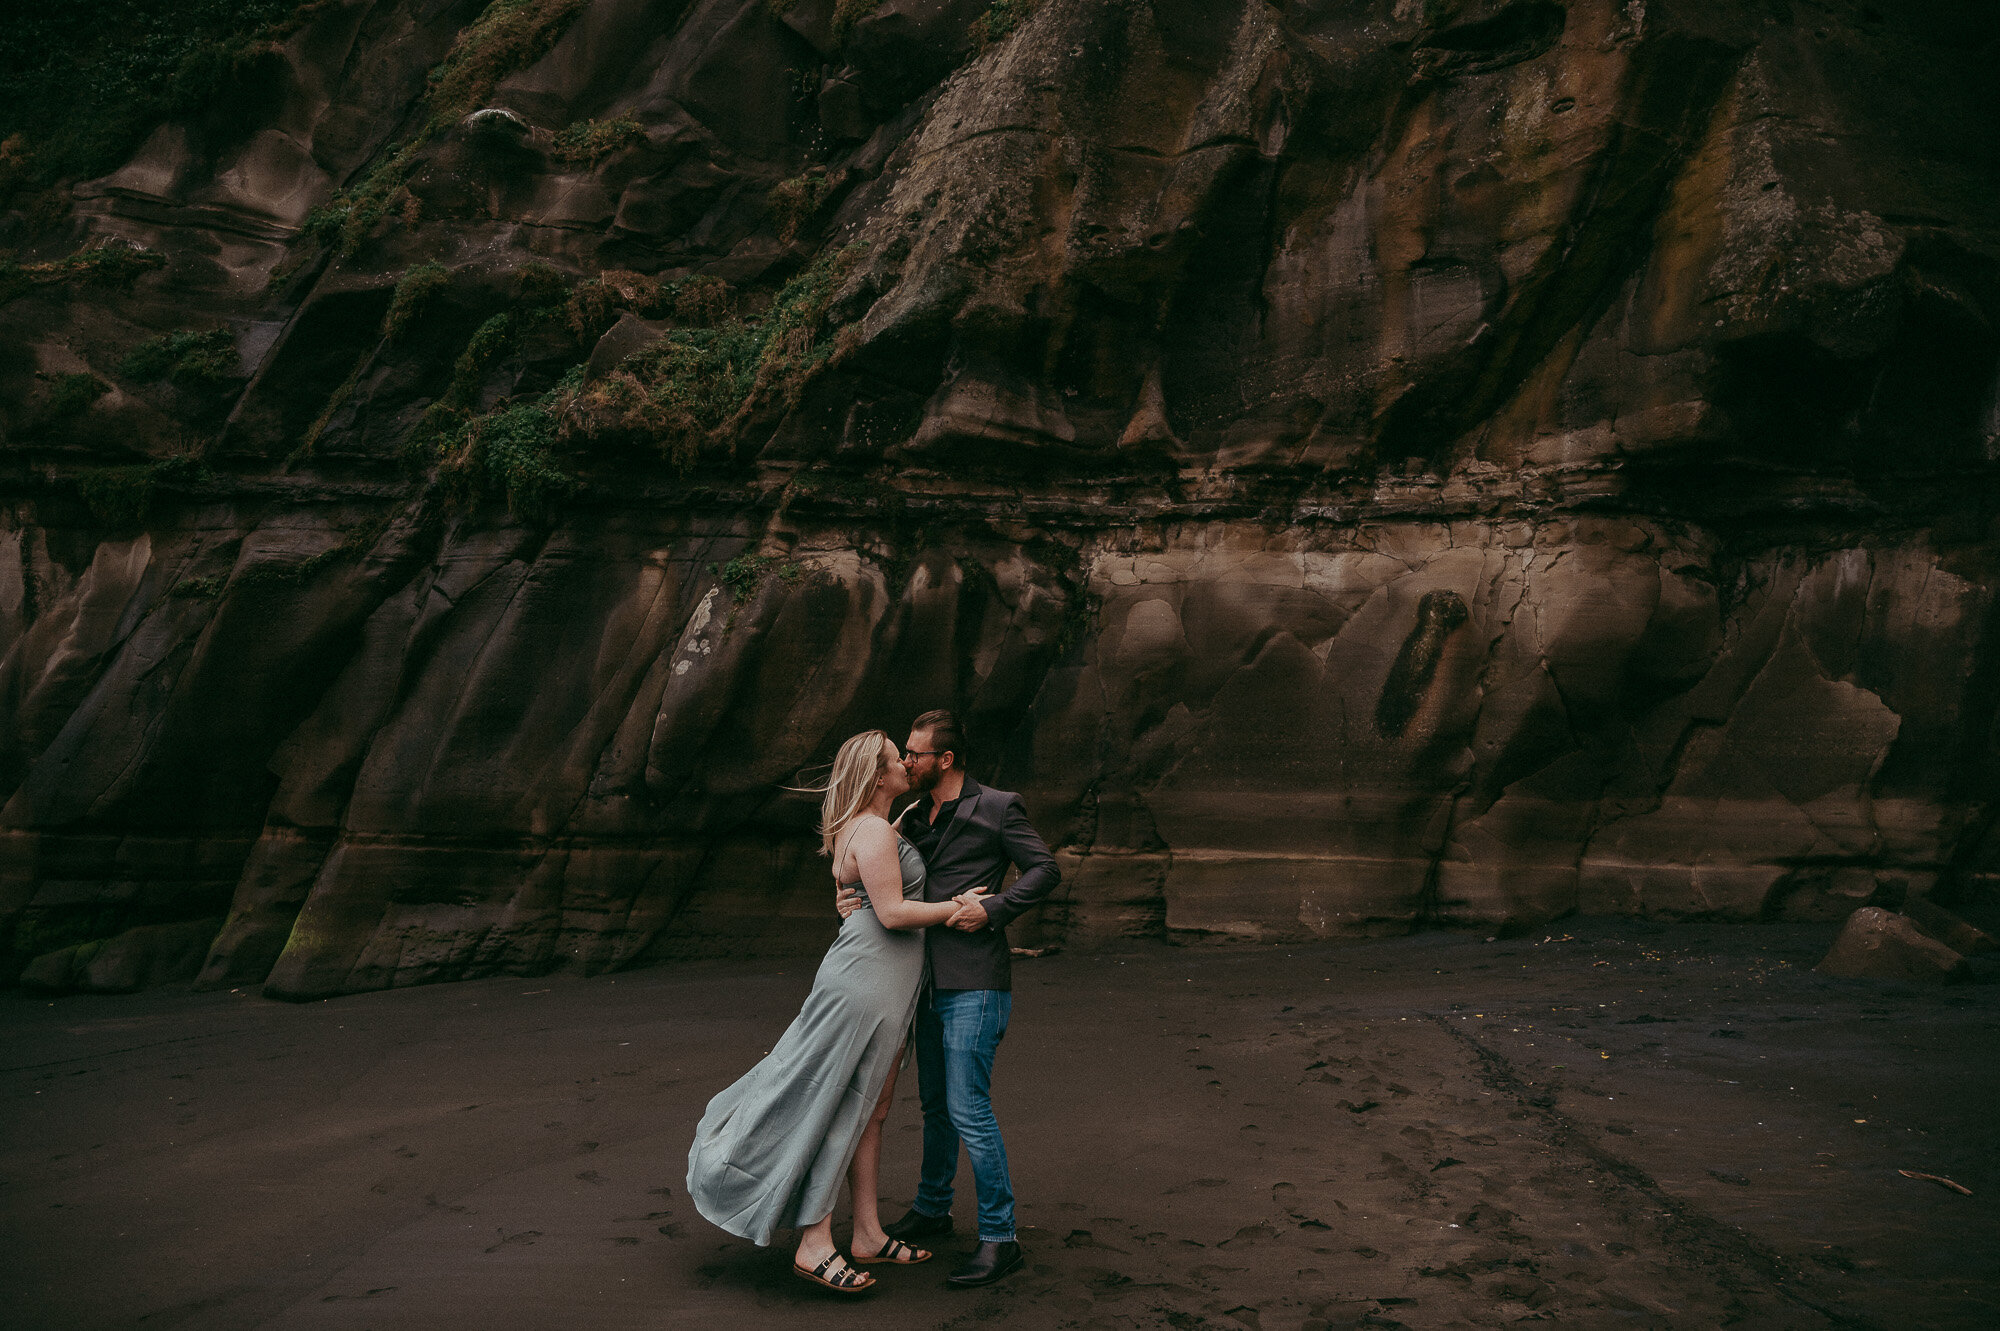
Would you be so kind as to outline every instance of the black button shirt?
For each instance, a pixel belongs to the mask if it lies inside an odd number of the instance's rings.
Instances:
[[[925,816],[929,811],[929,797],[922,798],[922,807],[916,810],[916,818],[905,818],[906,835],[927,863],[931,860],[938,844],[966,796],[962,795],[945,803],[937,809],[935,821],[927,821]]]

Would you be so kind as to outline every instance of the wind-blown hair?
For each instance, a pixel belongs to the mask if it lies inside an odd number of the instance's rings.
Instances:
[[[825,785],[804,788],[823,794],[822,813],[819,829],[822,839],[821,854],[831,857],[837,835],[862,812],[874,798],[878,779],[887,768],[886,733],[878,729],[859,733],[843,743],[837,754]]]

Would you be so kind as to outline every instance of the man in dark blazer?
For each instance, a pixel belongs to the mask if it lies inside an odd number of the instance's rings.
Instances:
[[[941,903],[978,886],[990,894],[926,933],[931,988],[918,1007],[915,1049],[924,1119],[924,1156],[921,1182],[911,1211],[885,1228],[892,1237],[910,1242],[947,1235],[961,1143],[971,1159],[978,1206],[978,1249],[946,1280],[962,1287],[989,1284],[1019,1268],[1024,1260],[1015,1233],[1012,1192],[1005,1151],[990,1099],[991,1066],[1011,1012],[1011,956],[1005,925],[1047,897],[1061,879],[1053,856],[1028,821],[1021,796],[981,785],[964,770],[965,740],[954,714],[939,709],[916,718],[905,749],[904,762],[919,800],[904,811],[898,825],[927,863],[925,900]],[[1021,870],[1014,883],[1001,887],[1009,864]],[[843,892],[842,915],[853,907]]]

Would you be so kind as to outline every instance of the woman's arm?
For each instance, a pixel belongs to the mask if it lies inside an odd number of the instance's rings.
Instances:
[[[851,833],[850,849],[864,889],[879,921],[887,928],[902,930],[919,929],[946,922],[959,908],[957,901],[936,903],[904,900],[896,833],[882,820],[870,818]]]

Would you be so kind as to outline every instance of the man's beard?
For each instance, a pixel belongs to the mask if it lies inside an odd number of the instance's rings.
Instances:
[[[934,767],[927,772],[913,773],[910,778],[911,784],[909,793],[918,794],[927,792],[935,788],[942,776],[942,772]]]

